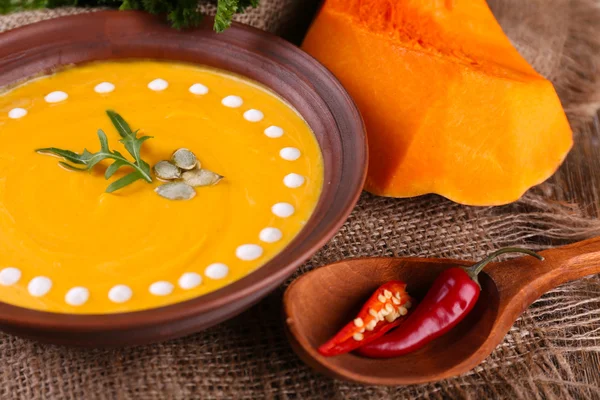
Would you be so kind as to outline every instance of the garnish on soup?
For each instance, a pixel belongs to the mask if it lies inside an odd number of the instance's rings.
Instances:
[[[189,150],[184,148],[180,148],[173,153],[170,161],[164,160],[158,162],[153,168],[155,174],[159,180],[169,182],[156,188],[156,193],[165,198],[172,200],[189,200],[195,197],[195,187],[210,186],[215,185],[221,181],[224,177],[209,170],[201,168],[201,164],[194,153]]]
[[[131,167],[133,171],[110,184],[106,189],[106,193],[111,193],[137,181],[142,179],[149,183],[153,182],[152,181],[149,164],[141,159],[140,153],[142,144],[147,140],[153,138],[150,136],[137,137],[138,130],[132,131],[126,121],[117,113],[108,109],[106,112],[122,139],[120,141],[124,146],[127,151],[135,160],[131,161],[126,158],[117,150],[110,150],[107,137],[103,130],[99,129],[97,133],[100,143],[101,150],[93,154],[85,148],[81,154],[68,150],[61,149],[53,147],[37,149],[36,152],[60,157],[69,162],[63,161],[59,162],[60,165],[71,170],[82,171],[88,171],[100,162],[106,159],[111,159],[115,161],[106,169],[105,175],[105,179],[110,179],[121,167]],[[74,165],[84,165],[80,167]]]
[[[130,167],[135,170],[107,186],[106,192],[111,193],[144,178],[150,184],[152,180],[149,164],[141,159],[141,147],[144,142],[153,137],[149,136],[136,137],[139,130],[132,131],[128,123],[117,113],[111,110],[105,111],[122,139],[120,141],[124,146],[129,154],[134,158],[133,162],[128,160],[119,152],[115,150],[110,150],[106,133],[101,129],[97,130],[101,148],[97,153],[91,153],[86,149],[80,154],[69,150],[59,149],[54,147],[37,149],[36,152],[60,157],[66,160],[58,163],[69,170],[82,171],[89,171],[102,160],[109,159],[115,160],[106,170],[104,179],[110,179],[121,167]],[[195,187],[215,185],[222,180],[223,176],[205,169],[200,169],[201,165],[194,153],[187,149],[181,148],[173,153],[170,161],[163,160],[154,165],[153,170],[158,180],[169,182],[156,188],[156,193],[165,198],[172,200],[189,200],[195,197]],[[85,166],[79,167],[72,164]]]

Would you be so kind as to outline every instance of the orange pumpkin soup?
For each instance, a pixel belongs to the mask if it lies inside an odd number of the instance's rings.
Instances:
[[[0,245],[0,301],[33,309],[65,313],[101,314],[140,310],[176,303],[214,291],[247,275],[281,251],[300,231],[316,206],[323,184],[323,165],[319,146],[309,126],[295,110],[270,91],[243,78],[215,70],[186,65],[146,61],[94,63],[33,80],[0,95]],[[48,147],[95,152],[101,150],[96,131],[105,131],[111,149],[127,154],[118,134],[105,110],[116,110],[138,134],[152,136],[141,147],[141,157],[151,166],[162,160],[169,160],[174,151],[184,147],[194,153],[202,167],[225,176],[217,185],[194,187],[195,197],[181,202],[158,196],[154,189],[164,184],[153,175],[151,184],[141,179],[112,193],[104,192],[109,184],[132,171],[124,166],[108,182],[104,175],[110,163],[107,159],[85,172],[67,170],[59,165],[56,158],[38,154],[35,149]]]

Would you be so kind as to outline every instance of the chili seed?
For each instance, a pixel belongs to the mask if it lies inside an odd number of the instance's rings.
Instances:
[[[366,325],[366,330],[371,331],[376,327],[378,320],[376,319],[372,320]]]
[[[405,307],[408,309],[412,307],[412,303],[409,301],[408,301],[404,304],[404,308]]]
[[[355,333],[353,336],[354,340],[359,341],[363,340],[364,339],[364,335],[361,333]]]
[[[391,313],[385,317],[387,321],[391,323],[397,319],[399,315],[396,313]]]
[[[394,297],[395,298],[392,298],[393,303],[397,305],[401,304],[400,300],[399,300]]]
[[[406,315],[408,311],[404,306],[400,306],[402,307],[399,307],[399,311],[400,315],[404,316],[405,315]]]
[[[375,310],[370,308],[368,312],[369,312],[369,314],[375,318],[378,318],[378,314]]]
[[[385,296],[384,296],[380,294],[378,297],[378,300],[383,303],[387,302],[386,301],[386,300]]]
[[[384,290],[384,296],[389,299],[390,298],[392,297],[392,293],[388,290]]]
[[[354,324],[355,326],[360,328],[361,327],[364,325],[364,320],[363,322],[362,318],[358,318],[354,319]]]

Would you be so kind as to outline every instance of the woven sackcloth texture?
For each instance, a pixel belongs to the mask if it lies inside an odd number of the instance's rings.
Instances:
[[[479,366],[463,376],[431,384],[391,388],[371,387],[334,380],[311,371],[293,354],[284,335],[281,318],[281,298],[285,285],[247,312],[202,333],[161,344],[117,350],[83,350],[44,345],[0,333],[0,399],[98,398],[113,399],[221,398],[240,399],[360,399],[457,398],[480,399],[600,399],[600,279],[596,276],[568,284],[546,294],[524,313],[492,355]],[[349,220],[330,242],[297,272],[296,276],[313,268],[342,258],[364,256],[433,256],[475,259],[499,247],[518,244],[535,249],[571,242],[600,234],[600,130],[596,113],[600,99],[600,0],[488,0],[495,14],[515,45],[538,70],[554,82],[577,134],[577,143],[565,164],[549,182],[539,186],[514,205],[494,208],[474,208],[457,205],[436,196],[407,199],[386,199],[364,194]],[[316,9],[318,0],[262,0],[262,6],[237,19],[291,38]],[[32,11],[0,17],[0,31],[61,15],[90,10],[60,9],[49,11]],[[203,10],[214,11],[214,4],[202,5]]]

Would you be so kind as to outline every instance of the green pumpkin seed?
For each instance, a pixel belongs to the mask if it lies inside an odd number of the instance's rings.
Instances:
[[[170,182],[157,187],[155,190],[156,193],[162,197],[166,198],[170,200],[189,200],[195,197],[196,193],[193,187],[185,183],[181,182]]]
[[[194,153],[189,150],[185,148],[180,148],[173,153],[171,160],[176,166],[184,170],[191,170],[197,167],[199,169],[200,165]]]
[[[181,177],[181,170],[175,165],[168,161],[160,161],[153,167],[156,177],[161,180],[168,180],[166,181],[177,179]]]
[[[208,170],[204,169],[195,169],[191,171],[187,171],[182,174],[182,178],[185,183],[189,185],[194,187],[209,186],[217,184],[224,177],[220,175]]]

